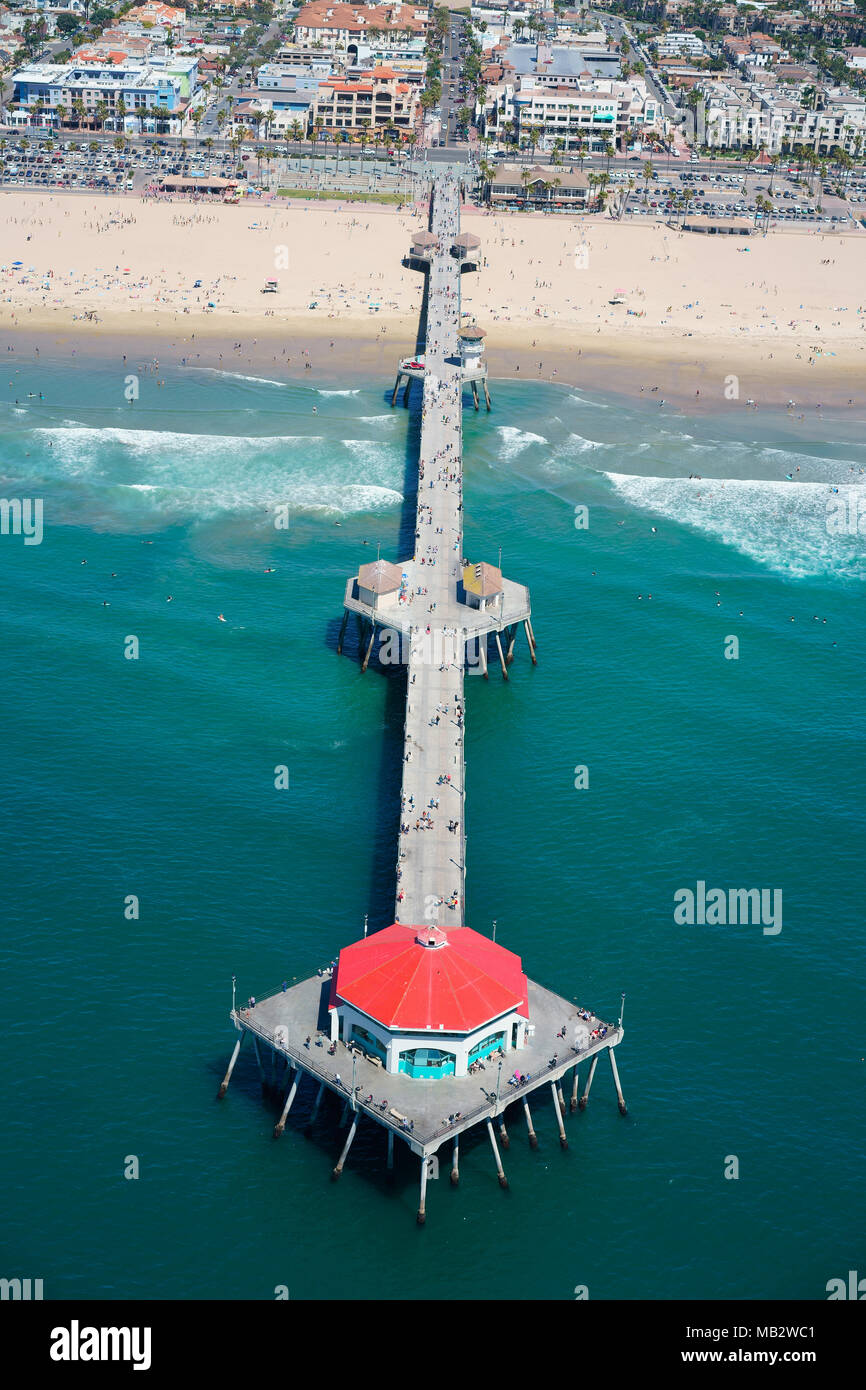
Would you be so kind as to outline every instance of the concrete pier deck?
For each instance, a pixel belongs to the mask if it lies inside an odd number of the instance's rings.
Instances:
[[[346,583],[345,609],[398,637],[408,652],[395,921],[407,925],[436,925],[446,930],[465,925],[465,848],[464,677],[467,671],[486,672],[487,633],[499,634],[510,628],[509,655],[518,621],[524,620],[531,639],[529,592],[524,586],[497,578],[485,592],[483,571],[463,572],[462,453],[461,272],[466,258],[451,251],[459,232],[459,170],[447,161],[424,167],[433,180],[431,227],[436,239],[427,256],[427,321],[414,556],[401,564],[401,581],[391,573],[388,588],[364,588],[372,601],[385,593],[391,602],[378,608],[360,599],[360,573]],[[528,979],[529,1031],[524,1045],[503,1055],[486,1055],[483,1067],[466,1076],[442,1075],[429,1079],[385,1071],[377,1058],[339,1040],[332,1045],[329,1012],[330,972],[259,998],[253,1008],[232,1008],[231,1020],[241,1036],[249,1033],[300,1073],[307,1074],[389,1132],[389,1156],[395,1134],[425,1160],[462,1131],[499,1117],[510,1103],[561,1081],[566,1072],[608,1050],[621,1110],[625,1113],[613,1051],[623,1037],[622,1023],[612,1024]],[[239,1038],[219,1094],[224,1095],[239,1051]],[[422,1163],[419,1221],[423,1221],[426,1166]],[[561,1143],[567,1145],[558,1103],[554,1094]],[[353,1125],[335,1174],[339,1173],[355,1131]],[[294,1098],[294,1087],[288,1093],[282,1124]],[[372,648],[373,632],[365,647],[364,668]],[[476,597],[468,603],[463,578]],[[481,657],[472,664],[472,641]]]
[[[450,1076],[427,1080],[386,1073],[359,1050],[353,1052],[340,1040],[333,1056],[328,1054],[330,1039],[327,1015],[330,976],[316,976],[258,1001],[253,1009],[237,1009],[232,1021],[345,1100],[354,1093],[357,1111],[399,1135],[417,1155],[433,1155],[445,1140],[503,1112],[506,1106],[562,1078],[570,1069],[621,1041],[622,1030],[593,1016],[583,1019],[577,1005],[560,997],[535,982],[529,980],[529,1005],[534,1031],[523,1048],[507,1053],[500,1076],[497,1060],[486,1058],[484,1070],[465,1077]],[[523,1086],[509,1086],[508,1082],[515,1069],[530,1078]],[[605,1038],[590,1039],[593,1028],[607,1027]],[[566,1038],[556,1036],[565,1026]],[[555,1053],[557,1065],[548,1066]]]
[[[409,654],[395,921],[430,925],[464,926],[465,835],[464,830],[464,640],[457,596],[462,557],[462,385],[458,340],[460,320],[460,267],[449,249],[459,230],[459,183],[446,172],[435,183],[431,227],[439,242],[430,260],[423,406],[420,451],[414,576],[423,592],[412,605],[417,615]]]

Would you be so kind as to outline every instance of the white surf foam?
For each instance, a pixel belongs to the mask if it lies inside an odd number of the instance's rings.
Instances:
[[[216,375],[222,378],[236,380],[256,384],[285,388],[287,383],[231,371],[223,369],[200,367],[194,367],[192,370],[206,374]]]
[[[348,458],[338,447],[342,441],[328,441],[322,436],[237,436],[76,426],[39,429],[33,432],[54,444],[42,460],[57,477],[79,480],[99,493],[100,505],[130,506],[145,507],[163,517],[200,521],[228,512],[266,513],[276,505],[287,503],[296,510],[343,513],[385,510],[401,503],[402,495],[393,484],[402,478],[402,457],[372,441],[345,441],[351,446]]]
[[[828,517],[842,497],[866,512],[866,487],[844,486],[834,495],[827,484],[749,479],[701,479],[644,477],[609,472],[604,475],[625,502],[710,535],[746,555],[792,578],[803,578],[825,574],[866,578],[862,536],[835,533]]]
[[[496,426],[500,438],[499,455],[502,460],[507,461],[516,457],[532,444],[547,444],[547,440],[543,436],[511,426]]]

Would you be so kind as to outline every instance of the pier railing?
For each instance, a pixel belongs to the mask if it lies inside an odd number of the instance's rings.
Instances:
[[[447,1122],[419,1137],[418,1142],[426,1147],[430,1141],[464,1129],[484,1117],[494,1118],[514,1099],[559,1079],[569,1068],[619,1042],[622,1036],[621,1028],[606,1023],[607,1036],[594,1040],[586,1049],[571,1045],[570,1055],[558,1059],[556,1066],[532,1074],[514,1084],[507,1084],[495,1096],[496,1086],[492,1087],[487,1099],[468,1110],[459,1112],[459,1119],[451,1123]],[[261,1038],[275,1051],[283,1054],[351,1103],[354,1109],[364,1113],[384,1127],[405,1138],[411,1138],[414,1130],[389,1114],[390,1102],[369,1103],[357,1096],[358,1086],[354,1090],[336,1071],[318,1064],[310,1048],[297,1048],[287,1041],[277,1039],[273,1031],[262,1026],[252,1016],[251,1011],[242,1008],[235,1010],[232,1016],[236,1026],[247,1029]],[[381,1072],[383,1080],[391,1073]]]

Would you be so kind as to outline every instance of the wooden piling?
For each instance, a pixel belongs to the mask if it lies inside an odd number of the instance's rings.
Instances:
[[[278,1121],[274,1128],[274,1138],[278,1139],[284,1131],[287,1118],[297,1092],[300,1076],[300,1071],[295,1068],[295,1075],[287,1096],[282,1112]]]
[[[537,660],[535,652],[535,648],[530,633],[530,629],[528,619],[524,623],[524,628],[526,633],[532,664],[537,666]]]
[[[400,387],[402,374],[398,372],[396,379],[391,401],[392,407],[396,405],[396,400]]]
[[[578,1097],[579,1083],[578,1066],[573,1067],[573,1081],[572,1092],[570,1102],[570,1112],[574,1114],[578,1107]]]
[[[342,1172],[345,1161],[355,1137],[358,1125],[359,1115],[355,1112],[352,1124],[338,1162],[333,1172],[332,1176],[334,1180],[338,1179]]]
[[[510,1149],[510,1140],[507,1131],[503,1114],[500,1118],[499,1133],[500,1140],[505,1150]]]
[[[499,1184],[504,1189],[508,1188],[508,1181],[503,1169],[502,1164],[493,1129],[491,1120],[488,1116],[486,1123],[497,1169]]]
[[[394,1165],[394,1131],[388,1128],[387,1154],[386,1165],[388,1172],[393,1171]]]
[[[507,630],[506,664],[510,665],[513,660],[514,649],[516,638],[517,628],[517,624],[512,624]]]
[[[311,1130],[319,1110],[326,1087],[324,1082],[321,1082],[319,1088],[306,1128],[308,1134]]]
[[[555,1082],[551,1082],[551,1089],[559,1131],[560,1144],[563,1149],[568,1149],[568,1142],[565,1131],[563,1116],[561,1111],[557,1085]]]
[[[455,1134],[453,1141],[451,1177],[451,1182],[455,1187],[459,1182],[459,1135]]]
[[[479,665],[485,680],[489,679],[487,655],[487,634],[483,633],[477,639],[479,646]]]
[[[362,674],[366,672],[368,665],[376,633],[376,628],[375,623],[371,623],[370,639],[363,660],[361,670]]]
[[[579,1103],[579,1109],[584,1111],[588,1102],[590,1091],[598,1060],[597,1053],[592,1059],[588,1075],[585,1089]]]
[[[524,1098],[523,1103],[527,1126],[529,1143],[532,1148],[536,1148],[538,1143],[537,1137],[533,1127],[531,1114],[528,1099]]]
[[[424,1225],[426,1220],[426,1212],[425,1208],[426,1200],[427,1174],[428,1176],[427,1163],[427,1158],[422,1154],[421,1161],[420,1188],[419,1205],[416,1219],[418,1225]]]
[[[622,1115],[626,1115],[627,1109],[623,1096],[620,1080],[614,1054],[613,1047],[609,1047],[608,1052],[617,1094],[619,1110]]]
[[[227,1070],[219,1089],[217,1098],[222,1099],[226,1094],[237,1059],[245,1034],[246,1030],[244,1030],[236,1042]]]
[[[471,383],[471,388],[475,412],[479,411],[479,397],[477,383],[474,379]]]
[[[342,654],[343,642],[349,617],[349,610],[345,608],[340,630],[337,647],[337,654]]]
[[[507,681],[509,677],[502,648],[500,636],[499,632],[495,630],[494,634],[496,645],[500,661],[503,678]]]
[[[263,1096],[267,1093],[267,1084],[258,1044],[258,1039],[253,1035],[252,1040],[257,1064],[261,1087],[261,1091]]]
[[[410,391],[412,382],[412,377],[407,374],[403,400],[404,407],[408,408]]]
[[[482,378],[482,386],[486,404],[486,408],[488,412],[491,410],[491,401],[486,378]]]

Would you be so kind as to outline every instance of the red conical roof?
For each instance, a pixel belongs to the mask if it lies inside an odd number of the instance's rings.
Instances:
[[[331,1007],[343,1000],[390,1029],[415,1032],[425,1031],[469,1033],[512,1009],[528,1018],[527,982],[519,956],[467,927],[450,929],[397,923],[341,950],[331,986]]]

